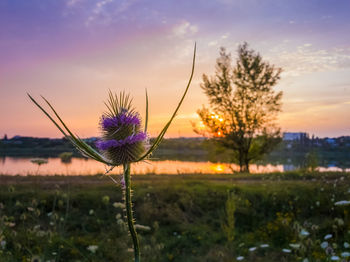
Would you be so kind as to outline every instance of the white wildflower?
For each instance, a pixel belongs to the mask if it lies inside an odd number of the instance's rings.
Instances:
[[[98,248],[98,246],[96,245],[90,245],[87,247],[87,251],[88,250],[92,253],[96,253],[96,252]]]
[[[299,249],[300,248],[300,244],[292,243],[293,244],[289,244],[289,246],[295,249]]]
[[[335,202],[334,205],[338,206],[349,205],[350,203],[350,201],[348,200],[340,200],[342,201]]]
[[[309,236],[310,234],[310,233],[303,229],[302,229],[300,233],[301,236]]]
[[[328,243],[329,242],[325,241],[323,242],[322,242],[320,246],[322,247],[320,248],[326,249],[328,247]]]
[[[327,240],[332,238],[334,236],[331,234],[327,234],[324,238],[324,240]]]
[[[113,207],[123,209],[125,208],[125,204],[124,204],[120,202],[114,202],[113,205]]]
[[[349,257],[350,256],[350,252],[342,252],[341,255],[343,258]]]

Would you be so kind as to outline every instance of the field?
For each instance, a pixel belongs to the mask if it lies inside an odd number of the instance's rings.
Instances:
[[[134,208],[141,245],[143,261],[325,261],[348,261],[346,257],[350,255],[350,204],[350,173],[310,173],[292,172],[287,173],[244,175],[141,175],[133,177],[134,191]],[[105,177],[97,176],[60,176],[46,177],[0,176],[0,261],[132,261],[132,247],[124,217],[124,211],[121,189]]]

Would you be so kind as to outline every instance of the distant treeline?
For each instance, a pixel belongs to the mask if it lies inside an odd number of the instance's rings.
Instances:
[[[340,137],[331,139],[327,138],[321,139],[308,139],[301,141],[297,140],[293,141],[282,141],[273,152],[259,161],[258,163],[291,164],[298,166],[302,166],[307,165],[307,158],[312,154],[320,166],[327,166],[350,167],[350,137]],[[159,159],[195,161],[231,162],[230,152],[217,147],[211,140],[199,137],[195,138],[176,138],[164,139],[158,148],[152,156],[153,159]],[[0,140],[0,156],[27,157],[55,157],[64,152],[72,152],[74,157],[82,157],[80,153],[74,148],[68,140],[64,138],[60,139],[40,138],[16,136],[10,139],[6,137]],[[84,140],[94,147],[97,139],[93,137]]]
[[[16,136],[10,139],[5,138],[0,140],[0,156],[36,157],[55,157],[64,152],[72,152],[74,157],[81,157],[81,155],[72,145],[68,140],[64,138],[60,139],[40,138]],[[207,152],[203,144],[204,138],[176,138],[174,139],[164,139],[161,144],[153,155],[153,158],[186,160],[200,160],[206,158]],[[94,148],[97,139],[98,138],[92,138],[83,139]],[[151,139],[150,143],[154,142]]]
[[[73,152],[74,156],[81,156],[74,148],[68,140],[64,138],[60,139],[40,138],[16,136],[10,139],[6,139],[6,137],[0,141],[0,155],[7,156],[37,157],[54,157],[58,156],[61,152]]]

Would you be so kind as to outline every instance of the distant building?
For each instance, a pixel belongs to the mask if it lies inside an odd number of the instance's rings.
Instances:
[[[335,146],[336,144],[336,139],[332,138],[326,138],[325,140],[327,144],[332,145],[330,146]]]
[[[283,141],[298,141],[302,142],[308,139],[309,137],[308,133],[302,132],[286,132],[284,133],[283,134]]]

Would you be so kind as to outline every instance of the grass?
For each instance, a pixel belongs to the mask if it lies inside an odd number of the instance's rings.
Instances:
[[[142,255],[143,261],[235,261],[239,256],[243,256],[245,261],[308,261],[330,261],[331,257],[344,255],[350,242],[350,227],[349,206],[337,206],[333,203],[342,200],[350,200],[350,175],[346,173],[292,173],[215,175],[139,175],[133,177],[134,189],[134,209],[141,239]],[[0,176],[0,261],[132,261],[131,243],[125,223],[121,190],[107,179],[98,176]],[[321,244],[327,241],[328,247],[322,249]],[[333,236],[328,240],[323,239],[328,233]],[[268,248],[261,248],[260,244],[269,244]],[[301,232],[309,232],[307,236]]]

